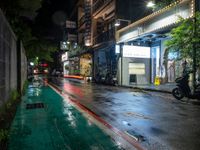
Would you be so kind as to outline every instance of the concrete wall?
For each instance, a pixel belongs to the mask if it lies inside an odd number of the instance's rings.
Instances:
[[[27,58],[25,52],[25,50],[22,43],[21,44],[21,48],[20,46],[21,50],[20,49],[21,53],[21,68],[20,66],[21,73],[20,71],[21,77],[21,85],[20,88],[21,86],[21,91],[22,91],[25,80],[26,82],[27,76]]]
[[[10,26],[6,19],[1,10],[0,11],[0,106],[6,102],[9,98],[11,93],[13,90],[17,90],[18,84],[18,78],[17,74],[18,70],[22,72],[21,76],[22,82],[21,84],[23,84],[26,79],[26,75],[27,65],[26,56],[24,50],[21,50],[21,58],[23,59],[18,59],[17,54],[17,39]],[[18,61],[21,61],[22,71],[17,65]]]

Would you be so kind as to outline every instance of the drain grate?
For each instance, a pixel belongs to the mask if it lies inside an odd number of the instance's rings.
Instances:
[[[136,140],[140,142],[142,142],[146,141],[145,137],[136,132],[132,130],[127,130],[129,131],[124,132]]]
[[[31,104],[28,104],[26,105],[26,109],[33,109],[40,108],[44,108],[44,103],[35,103]]]

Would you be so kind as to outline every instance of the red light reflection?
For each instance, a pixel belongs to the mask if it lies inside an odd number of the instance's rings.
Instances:
[[[69,83],[67,83],[65,82],[63,86],[63,89],[70,93],[73,93],[77,95],[81,98],[83,98],[84,94],[83,96],[83,92],[80,87],[75,86]]]

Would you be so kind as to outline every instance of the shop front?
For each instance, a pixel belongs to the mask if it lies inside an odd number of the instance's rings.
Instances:
[[[80,61],[79,57],[73,57],[69,58],[69,75],[80,75]]]
[[[141,84],[148,84],[150,79],[149,77],[150,73],[150,47],[139,46],[127,45],[123,45],[122,48],[122,57],[123,55],[121,67],[122,67],[122,75],[121,73],[122,79],[122,85],[126,85]]]
[[[115,53],[115,45],[113,44],[106,47],[100,48],[94,50],[93,62],[94,62],[93,67],[93,73],[94,79],[97,83],[104,82],[110,78],[112,77],[110,76],[116,76],[117,70],[117,57]],[[109,82],[111,81],[106,81]]]
[[[92,76],[92,55],[88,53],[89,54],[83,54],[80,58],[80,75],[84,77],[88,77],[91,78]]]
[[[120,49],[121,57],[118,64],[118,78],[121,84],[121,85],[144,84],[155,83],[155,79],[159,79],[159,84],[161,83],[174,82],[177,77],[181,76],[182,65],[183,61],[176,61],[177,54],[172,52],[168,53],[165,45],[165,41],[171,39],[168,35],[169,31],[178,25],[177,23],[180,16],[183,18],[190,18],[194,16],[194,0],[183,0],[172,4],[160,10],[133,23],[128,26],[117,31],[116,36],[116,40],[118,45],[120,45]]]

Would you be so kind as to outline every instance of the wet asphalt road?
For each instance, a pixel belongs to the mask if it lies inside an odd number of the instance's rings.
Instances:
[[[140,144],[145,148],[149,150],[200,150],[200,105],[196,105],[189,103],[184,103],[176,100],[169,94],[160,93],[154,92],[149,92],[137,90],[126,88],[82,83],[75,80],[70,80],[61,78],[57,79],[53,78],[52,82],[76,100],[96,113],[113,126],[125,132],[133,135],[140,138]]]

